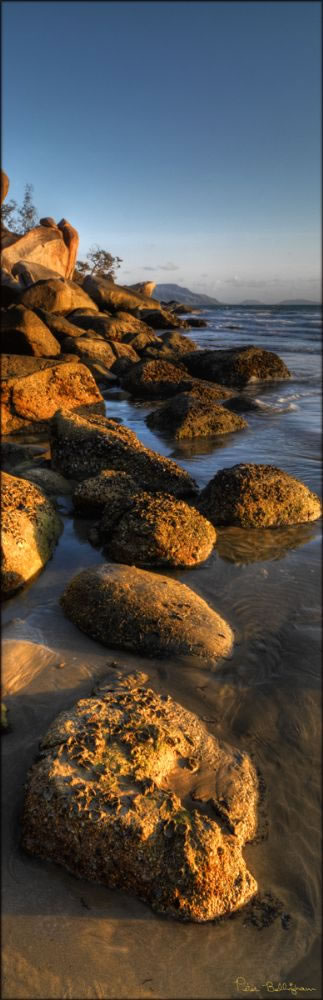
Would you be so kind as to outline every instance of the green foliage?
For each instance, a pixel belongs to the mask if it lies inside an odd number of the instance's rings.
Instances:
[[[32,200],[33,184],[26,183],[25,189],[24,198],[21,206],[18,206],[16,200],[12,200],[2,205],[1,210],[1,222],[10,232],[23,235],[33,228],[37,225],[37,211]]]
[[[94,275],[114,280],[116,270],[122,261],[120,257],[115,257],[110,253],[97,245],[91,247],[84,261],[78,259],[76,266],[76,273],[73,277],[81,280],[88,274]]]

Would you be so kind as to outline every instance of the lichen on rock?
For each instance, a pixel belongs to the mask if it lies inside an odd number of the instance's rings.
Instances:
[[[28,775],[23,820],[23,846],[28,852],[63,865],[74,875],[136,894],[156,911],[180,920],[202,922],[225,916],[243,907],[257,892],[257,883],[246,867],[241,847],[256,834],[258,789],[255,769],[248,755],[212,737],[197,717],[177,704],[167,695],[158,695],[145,685],[147,677],[141,674],[125,676],[118,672],[114,679],[103,684],[94,696],[81,700],[71,709],[60,714],[41,742],[41,758],[32,768]]]

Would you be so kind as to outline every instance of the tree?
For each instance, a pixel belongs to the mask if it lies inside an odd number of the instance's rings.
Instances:
[[[87,274],[96,275],[114,281],[116,269],[119,268],[122,259],[117,256],[115,257],[110,253],[96,245],[91,248],[86,256],[86,260],[78,260],[76,264],[77,274],[73,276],[82,280]]]
[[[32,193],[34,189],[32,184],[26,183],[24,198],[21,208],[18,209],[18,215],[21,231],[25,234],[37,225],[37,211],[32,201]]]
[[[1,206],[1,222],[10,232],[17,233],[19,232],[18,222],[16,216],[18,206],[16,200],[11,200]]]
[[[6,203],[1,206],[1,223],[8,228],[11,232],[23,235],[37,225],[37,211],[32,200],[33,185],[27,183],[25,187],[24,199],[22,204],[19,208],[16,201],[12,200]]]

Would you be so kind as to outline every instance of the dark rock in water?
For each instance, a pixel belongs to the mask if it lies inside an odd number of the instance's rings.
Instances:
[[[39,487],[47,495],[54,498],[71,494],[72,490],[72,486],[64,477],[50,469],[39,467],[35,464],[29,466],[25,464],[15,467],[11,473],[17,477],[21,477]]]
[[[27,361],[38,362],[38,369],[31,370],[28,374],[19,374],[19,366],[15,363],[18,374],[12,374],[12,368],[10,375],[1,381],[1,399],[2,427],[3,433],[10,433],[30,425],[44,426],[45,422],[49,421],[62,404],[68,409],[74,410],[80,406],[87,406],[100,405],[104,409],[103,399],[89,370],[79,362],[55,363],[40,365],[39,359],[29,358],[21,358],[23,372]]]
[[[73,496],[74,506],[79,513],[88,514],[102,513],[105,508],[109,509],[110,527],[122,516],[123,510],[129,505],[139,489],[139,482],[125,472],[109,469],[111,470],[103,470],[98,476],[82,481],[76,488]]]
[[[274,466],[248,463],[236,465],[219,471],[201,493],[198,506],[201,511],[215,526],[229,524],[244,527],[266,527],[290,525],[316,520],[321,516],[321,503],[319,497],[313,493],[301,482]]]
[[[146,417],[146,422],[150,428],[161,430],[172,434],[176,440],[217,435],[235,431],[247,427],[246,421],[234,414],[229,413],[224,407],[213,402],[202,401],[189,393],[181,393],[165,403]]]
[[[61,353],[60,345],[48,328],[32,310],[24,308],[21,304],[10,308],[1,318],[1,349],[3,353],[18,355],[18,354],[44,357],[55,357]]]
[[[46,449],[46,446],[41,447],[41,446],[26,444],[19,444],[15,442],[7,441],[2,440],[0,448],[1,458],[1,467],[4,471],[11,472],[17,466],[27,462],[31,462],[34,456],[41,456]]]
[[[208,327],[208,323],[204,319],[196,317],[190,316],[189,315],[188,322],[190,327],[197,328],[206,328]]]
[[[128,891],[151,905],[154,910],[179,920],[202,922],[233,913],[249,901],[257,891],[257,883],[246,867],[242,854],[243,844],[254,837],[257,823],[257,779],[254,767],[247,755],[211,736],[198,718],[168,697],[164,698],[145,686],[145,674],[122,676],[119,671],[113,680],[100,687],[96,695],[82,700],[58,716],[41,742],[41,758],[31,769],[28,776],[22,825],[24,849],[45,859],[60,863],[76,876]],[[209,799],[208,813],[198,804],[207,792]]]
[[[235,396],[228,401],[225,401],[224,404],[225,408],[235,413],[241,413],[251,411],[259,411],[259,405],[252,398],[242,394]]]
[[[182,360],[190,374],[202,378],[233,386],[242,387],[251,382],[286,379],[291,376],[284,362],[274,353],[251,345],[244,347],[237,347],[226,350],[207,350],[195,351],[192,355],[186,354]]]
[[[148,323],[153,329],[162,330],[169,330],[181,328],[186,329],[190,328],[189,322],[176,316],[169,310],[163,308],[158,311],[155,310],[151,311],[151,306],[150,309],[142,311],[142,317],[146,323]]]
[[[2,472],[2,551],[1,584],[3,596],[8,597],[29,580],[44,566],[52,554],[61,530],[61,523],[52,504],[40,489],[25,480]]]
[[[52,422],[51,434],[52,462],[53,466],[64,475],[80,480],[87,479],[92,475],[96,475],[104,469],[114,469],[125,472],[140,482],[141,487],[152,492],[166,492],[176,496],[185,496],[196,492],[195,484],[187,472],[170,459],[164,457],[142,445],[134,432],[105,417],[92,415],[85,418],[62,410],[56,414]]]
[[[141,362],[130,370],[122,380],[122,384],[124,388],[135,396],[143,398],[157,398],[168,397],[190,389],[192,379],[187,372],[181,363],[174,364],[162,359],[155,359]]]
[[[193,507],[167,494],[151,494],[143,492],[125,500],[125,509],[120,512],[118,520],[111,531],[110,502],[105,509],[99,528],[100,539],[106,546],[107,554],[117,562],[144,567],[191,567],[206,560],[214,547],[216,536],[213,526]]]
[[[229,625],[198,596],[191,589],[175,580],[130,566],[107,564],[82,571],[66,587],[61,602],[66,615],[84,632],[106,645],[116,648],[131,650],[149,656],[195,656],[205,665],[215,664],[218,660],[232,652],[233,634]]]

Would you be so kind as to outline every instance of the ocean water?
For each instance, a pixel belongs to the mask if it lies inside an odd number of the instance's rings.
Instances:
[[[8,959],[4,995],[8,997],[103,997],[214,998],[243,996],[247,983],[260,998],[272,992],[268,984],[281,985],[280,995],[291,996],[291,983],[321,997],[320,959],[321,705],[321,522],[287,528],[250,531],[236,528],[221,528],[213,554],[199,568],[169,573],[192,588],[229,621],[236,634],[233,655],[214,672],[186,662],[147,660],[106,649],[81,634],[63,615],[58,600],[68,580],[82,568],[105,561],[102,553],[87,542],[88,521],[74,517],[70,502],[60,499],[64,530],[52,559],[36,580],[4,605],[2,638],[29,644],[29,661],[8,674],[7,700],[14,730],[4,740],[4,776],[7,783],[6,849],[10,860],[5,866],[4,885]],[[249,869],[257,879],[260,892],[280,901],[284,914],[262,929],[244,923],[243,914],[215,925],[182,925],[151,914],[147,906],[125,894],[78,881],[57,867],[22,855],[17,832],[26,770],[34,758],[39,740],[56,713],[90,692],[97,677],[103,677],[110,654],[116,662],[143,668],[157,689],[165,691],[206,720],[209,731],[251,753],[263,777],[267,823],[265,837],[243,850]],[[252,385],[247,391],[258,407],[246,415],[248,429],[216,438],[179,443],[148,430],[144,419],[156,403],[135,403],[119,388],[106,392],[106,414],[132,428],[146,445],[176,460],[191,473],[201,488],[221,469],[246,460],[277,465],[321,495],[321,310],[317,307],[225,307],[205,311],[208,329],[192,329],[190,335],[200,347],[215,348],[252,344],[277,352],[292,372],[289,381]],[[55,964],[56,948],[61,947],[61,960]],[[82,972],[86,953],[86,978]]]

